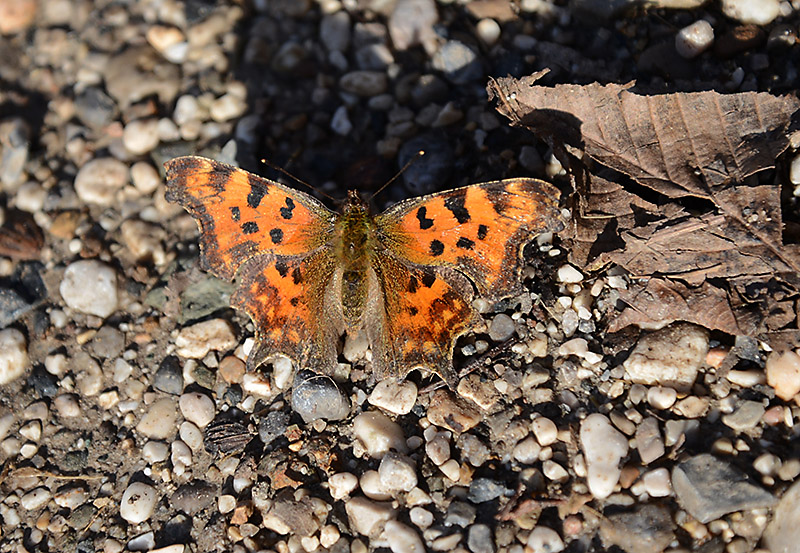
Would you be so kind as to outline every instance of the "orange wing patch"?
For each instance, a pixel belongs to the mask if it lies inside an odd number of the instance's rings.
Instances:
[[[454,267],[468,276],[482,295],[495,300],[512,295],[521,289],[518,272],[520,266],[521,246],[535,235],[546,230],[557,231],[564,226],[557,220],[559,191],[548,183],[534,179],[518,178],[469,186],[399,203],[375,218],[385,244],[398,255],[419,264]]]
[[[167,180],[166,200],[181,204],[198,222],[201,233],[202,267],[221,278],[230,280],[244,261],[260,253],[273,253],[277,255],[295,255],[304,254],[322,245],[331,231],[336,215],[311,196],[229,165],[198,157],[189,156],[173,159],[165,164]]]

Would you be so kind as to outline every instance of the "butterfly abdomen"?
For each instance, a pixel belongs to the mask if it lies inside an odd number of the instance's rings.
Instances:
[[[352,198],[344,206],[342,216],[337,220],[334,235],[334,249],[339,260],[341,269],[340,290],[336,291],[341,300],[342,312],[347,327],[352,330],[358,328],[361,324],[369,293],[369,282],[368,275],[370,268],[372,245],[375,234],[373,220],[365,204]]]

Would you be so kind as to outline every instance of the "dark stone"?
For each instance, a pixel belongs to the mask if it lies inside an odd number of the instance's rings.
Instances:
[[[121,354],[125,344],[124,334],[117,329],[109,326],[103,326],[89,343],[88,346],[90,353],[97,357],[106,359],[116,357]]]
[[[58,378],[55,376],[47,372],[42,365],[37,365],[32,369],[27,381],[32,386],[39,397],[54,397],[58,391]]]
[[[91,503],[86,503],[79,506],[71,511],[67,519],[67,524],[74,529],[83,530],[88,527],[97,512],[97,508]]]
[[[99,87],[91,87],[86,89],[77,96],[75,100],[75,106],[76,114],[81,121],[88,126],[95,129],[105,127],[111,122],[115,115],[116,111],[116,104],[113,99],[106,94]]]
[[[475,520],[476,514],[476,508],[468,503],[455,500],[449,504],[444,521],[445,526],[451,526],[456,525],[465,528],[471,524]]]
[[[442,184],[448,180],[452,172],[454,163],[454,156],[450,141],[438,133],[432,132],[414,137],[405,143],[400,149],[397,156],[398,164],[401,168],[421,150],[426,152],[405,170],[403,177],[406,189],[414,195],[424,195],[437,190]]]
[[[195,515],[211,505],[216,496],[216,490],[214,486],[202,480],[195,480],[179,487],[172,496],[170,502],[172,506],[191,516]]]
[[[171,395],[179,395],[182,393],[184,384],[180,362],[176,356],[167,356],[161,363],[153,378],[153,386],[155,389]]]
[[[269,413],[259,421],[258,428],[259,437],[264,444],[268,445],[277,438],[284,434],[289,423],[290,418],[289,414],[281,411],[274,411]]]

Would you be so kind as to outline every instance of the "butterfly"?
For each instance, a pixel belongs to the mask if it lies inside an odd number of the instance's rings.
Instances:
[[[475,328],[481,320],[472,302],[478,295],[493,303],[521,292],[522,247],[539,233],[562,230],[558,207],[559,191],[549,183],[531,178],[518,178],[484,183],[405,200],[374,216],[358,192],[350,191],[338,214],[309,195],[227,164],[191,155],[166,162],[167,200],[182,205],[196,220],[200,229],[201,267],[222,279],[239,281],[230,305],[249,314],[256,327],[255,344],[246,361],[250,371],[277,355],[289,356],[298,367],[330,375],[338,365],[337,345],[342,335],[365,337],[370,347],[375,378],[403,377],[416,368],[438,373],[453,390],[459,379],[453,367],[453,352],[457,338]]]

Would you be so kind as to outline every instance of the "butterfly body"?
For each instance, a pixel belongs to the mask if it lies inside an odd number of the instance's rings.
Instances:
[[[458,382],[451,360],[456,339],[477,325],[480,318],[472,303],[476,293],[492,302],[521,292],[522,246],[540,232],[560,230],[557,189],[536,179],[513,179],[470,186],[402,202],[375,216],[356,192],[350,192],[338,215],[311,196],[228,165],[198,157],[182,157],[167,162],[167,199],[182,204],[199,223],[201,234],[201,264],[220,278],[237,278],[240,284],[230,303],[249,314],[256,325],[256,345],[247,360],[249,370],[277,354],[287,355],[303,368],[330,375],[336,368],[338,339],[343,334],[364,336],[369,344],[375,377],[401,376],[418,367],[441,375],[452,388]]]

